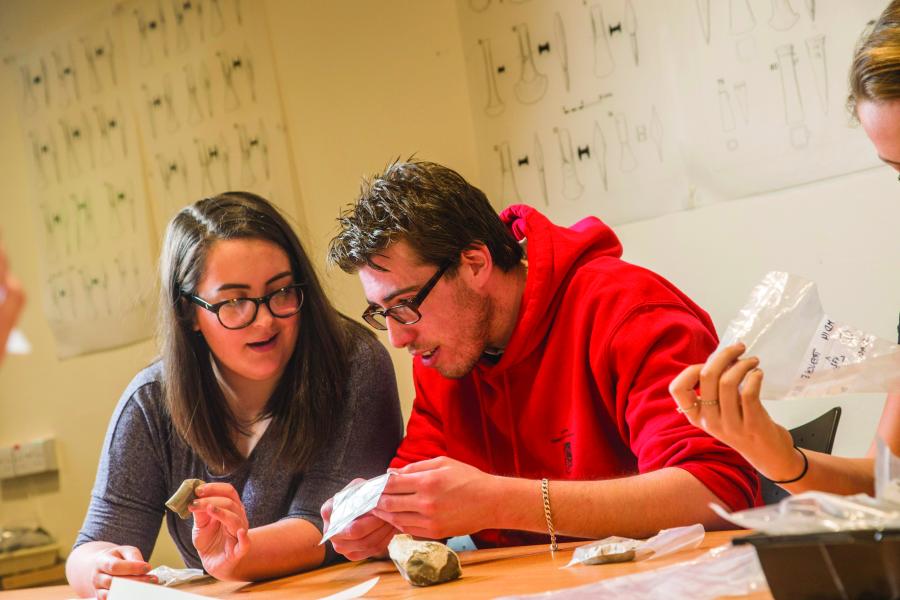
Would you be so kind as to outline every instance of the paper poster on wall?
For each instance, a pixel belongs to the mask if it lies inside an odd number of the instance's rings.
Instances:
[[[167,223],[178,209],[199,199],[231,190],[248,190],[272,200],[295,224],[298,218],[288,143],[263,6],[240,1],[195,3],[139,0],[116,4],[111,13],[86,18],[87,25],[48,38],[16,58],[15,65],[26,148],[32,168],[35,213],[41,234],[46,279],[44,308],[62,358],[137,342],[151,336],[155,305],[157,247]]]
[[[489,0],[459,0],[458,5],[482,180],[497,209],[514,202],[532,203],[564,223],[592,213],[613,224],[640,220],[713,202],[774,190],[875,166],[878,161],[844,109],[846,78],[854,44],[869,20],[877,16],[885,3],[875,0],[847,3],[836,0],[586,0],[568,3]]]
[[[115,11],[126,41],[127,68],[133,75],[131,86],[144,149],[154,214],[161,230],[178,209],[201,198],[232,190],[250,190],[271,200],[296,221],[296,203],[292,190],[288,147],[263,5],[239,0],[201,3],[162,2],[158,0],[138,0],[119,5]]]
[[[61,358],[133,343],[151,336],[154,278],[152,231],[148,226],[148,207],[140,161],[137,132],[124,82],[126,75],[122,52],[123,43],[113,19],[104,16],[83,27],[56,35],[17,57],[15,68],[19,90],[20,114],[31,171],[33,210],[40,235],[42,272],[44,276],[43,306]]]

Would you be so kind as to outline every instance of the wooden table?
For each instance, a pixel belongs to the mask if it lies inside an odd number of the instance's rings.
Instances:
[[[408,585],[390,561],[368,561],[341,564],[303,574],[265,582],[250,584],[223,582],[202,583],[183,586],[178,589],[201,595],[224,599],[270,600],[320,598],[348,588],[380,575],[380,581],[364,598],[491,598],[507,595],[543,592],[582,585],[613,577],[650,570],[698,557],[708,549],[725,543],[737,535],[745,532],[708,532],[702,545],[694,550],[680,552],[658,560],[561,569],[569,561],[574,547],[583,544],[578,542],[561,545],[560,550],[551,556],[546,546],[534,546],[491,549],[460,553],[464,576],[458,580],[434,587],[418,588]],[[76,596],[67,585],[0,593],[4,600],[67,600]],[[764,592],[745,597],[754,600],[771,600],[771,594]]]

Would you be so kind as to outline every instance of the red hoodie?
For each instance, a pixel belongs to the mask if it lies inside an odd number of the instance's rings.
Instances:
[[[733,511],[757,504],[759,483],[755,470],[732,449],[689,424],[668,394],[668,383],[689,364],[703,362],[718,344],[714,328],[708,314],[661,276],[620,260],[622,246],[611,229],[592,216],[567,229],[555,225],[532,207],[517,205],[508,207],[500,216],[518,239],[527,238],[528,275],[518,321],[501,359],[495,365],[484,359],[462,379],[447,379],[414,359],[415,399],[406,435],[391,466],[396,467],[440,456],[451,457],[493,474],[533,479],[596,480],[623,477],[670,467],[680,467],[695,476]],[[478,547],[546,542],[547,536],[515,531],[486,530],[472,535]]]

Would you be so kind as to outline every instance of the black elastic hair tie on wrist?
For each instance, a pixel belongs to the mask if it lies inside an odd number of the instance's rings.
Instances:
[[[793,483],[798,481],[804,477],[807,473],[809,467],[809,463],[807,455],[797,445],[792,446],[800,453],[803,459],[804,463],[803,469],[799,476],[792,479],[779,481],[769,480],[773,483],[780,485]]]

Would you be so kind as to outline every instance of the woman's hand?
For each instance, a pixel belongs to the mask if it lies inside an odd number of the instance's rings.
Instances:
[[[794,448],[790,433],[783,427],[774,422],[761,403],[759,397],[763,376],[757,358],[740,358],[746,348],[743,344],[734,344],[709,357],[706,363],[689,366],[670,383],[669,390],[680,410],[691,423],[738,451],[759,471],[772,480],[788,480],[798,476],[804,468],[803,458]],[[699,396],[695,391],[699,384]]]
[[[198,497],[189,508],[194,517],[192,539],[207,573],[221,580],[242,580],[239,567],[242,559],[248,554],[251,544],[248,533],[249,525],[243,505],[234,487],[224,483],[212,483],[199,486],[194,492]]]
[[[90,582],[94,589],[97,600],[106,600],[113,577],[125,578],[148,583],[157,583],[156,577],[147,575],[151,568],[149,564],[143,558],[140,550],[132,546],[112,546],[96,553],[93,557],[92,565],[93,569],[90,575]]]

